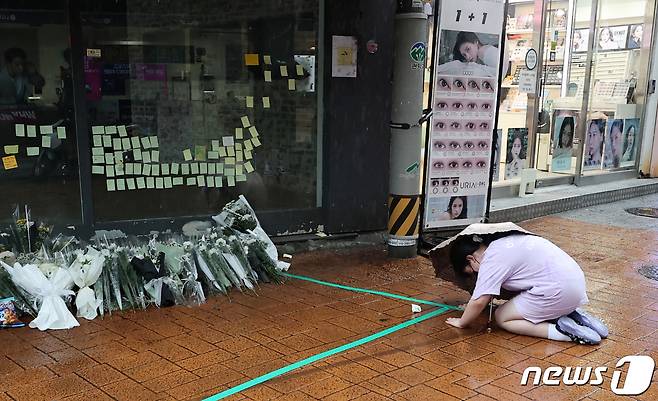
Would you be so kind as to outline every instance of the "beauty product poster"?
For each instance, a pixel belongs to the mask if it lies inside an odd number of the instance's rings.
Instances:
[[[465,0],[459,1],[442,1],[439,29],[437,33],[432,94],[432,109],[431,130],[427,163],[424,225],[426,229],[464,225],[482,221],[485,212],[491,167],[491,153],[494,149],[493,138],[499,80],[502,29],[504,21],[504,2],[492,0]]]

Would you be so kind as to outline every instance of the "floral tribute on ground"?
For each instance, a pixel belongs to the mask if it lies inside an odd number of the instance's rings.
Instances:
[[[28,326],[42,330],[71,328],[79,325],[71,310],[79,317],[91,320],[117,310],[144,309],[151,305],[162,307],[177,305],[197,305],[205,302],[207,296],[218,294],[227,295],[233,290],[255,294],[259,281],[267,283],[282,283],[282,276],[277,272],[288,269],[289,264],[279,260],[276,248],[259,223],[254,211],[244,197],[227,204],[219,215],[211,217],[216,225],[199,225],[185,236],[178,234],[154,234],[145,241],[114,231],[111,236],[99,233],[87,243],[73,237],[59,236],[51,238],[51,229],[46,225],[30,221],[27,208],[25,220],[15,213],[14,224],[0,236],[0,299],[10,299],[17,309],[35,317]]]

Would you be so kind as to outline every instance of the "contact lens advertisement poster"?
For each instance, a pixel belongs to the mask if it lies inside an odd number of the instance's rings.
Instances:
[[[441,2],[441,12],[435,40],[438,45],[435,53],[432,95],[432,107],[433,111],[426,168],[424,228],[428,229],[464,225],[482,221],[485,214],[491,165],[491,153],[496,145],[492,144],[496,109],[502,31],[504,20],[504,1],[492,0],[450,0]]]

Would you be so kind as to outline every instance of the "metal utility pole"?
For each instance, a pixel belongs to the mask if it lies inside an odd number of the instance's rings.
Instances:
[[[395,30],[391,126],[390,168],[388,209],[389,213],[388,226],[388,255],[395,258],[409,258],[416,256],[419,228],[419,214],[421,198],[421,173],[422,136],[420,120],[423,112],[423,88],[428,36],[427,16],[423,10],[423,2],[418,0],[399,0],[395,20]]]

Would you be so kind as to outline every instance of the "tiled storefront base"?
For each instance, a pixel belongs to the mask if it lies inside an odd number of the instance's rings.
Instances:
[[[532,195],[522,198],[512,198],[494,199],[491,203],[490,222],[500,222],[509,221],[518,222],[570,210],[618,201],[655,193],[658,193],[658,179],[648,179],[644,180],[634,179],[617,182],[580,187],[572,186],[554,187],[538,190]],[[652,206],[650,205],[637,205],[641,206]]]

